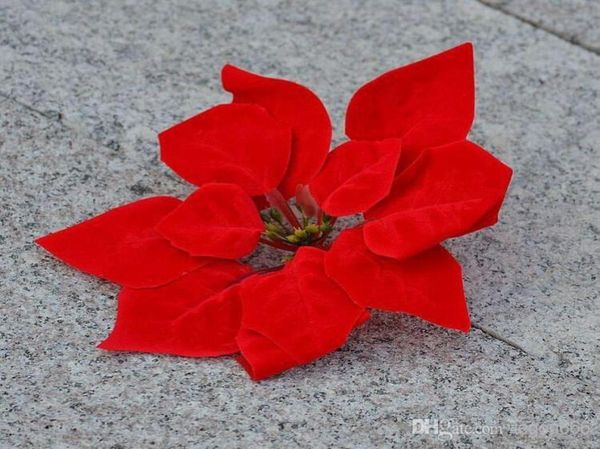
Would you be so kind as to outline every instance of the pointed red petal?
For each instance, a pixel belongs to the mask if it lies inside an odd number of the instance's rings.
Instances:
[[[162,132],[159,136],[162,160],[182,177],[197,186],[209,182],[219,182],[237,184],[251,195],[259,195],[272,190],[279,184],[287,168],[290,155],[291,139],[290,129],[278,122],[262,107],[250,104],[229,104],[216,106]]]
[[[350,141],[341,145],[330,153],[323,169],[310,185],[310,191],[325,212],[333,216],[339,216],[350,215],[363,212],[385,197],[390,191],[401,151],[400,139],[388,139],[381,141]]]
[[[310,247],[305,247],[298,250],[294,258],[282,271],[268,275],[251,277],[243,283],[241,290],[243,313],[241,329],[238,340],[243,365],[254,380],[271,376],[294,366],[308,363],[340,347],[346,340],[350,332],[363,316],[364,309],[355,304],[332,280],[327,277],[324,270],[323,251]]]
[[[474,77],[472,44],[466,43],[429,58],[389,71],[361,87],[354,95],[349,104],[346,115],[346,134],[353,139],[373,140],[394,137],[402,137],[404,147],[424,147],[443,144],[464,139],[470,130],[474,116]]]
[[[155,289],[136,289],[124,288],[119,295],[117,318],[114,328],[108,338],[99,345],[100,349],[126,351],[155,352],[189,356],[215,356],[237,352],[235,337],[239,329],[241,314],[241,304],[235,287],[226,288],[245,274],[249,272],[248,268],[238,263],[229,261],[215,261],[178,279],[170,284]]]
[[[225,89],[234,95],[233,102],[238,103],[250,103],[262,106],[277,120],[291,128],[293,136],[292,152],[288,169],[279,188],[286,197],[292,197],[298,184],[307,184],[318,172],[322,165],[329,150],[332,132],[331,124],[327,111],[317,96],[307,88],[296,83],[281,79],[270,78],[251,73],[231,65],[225,65],[222,71],[222,82]]]
[[[182,249],[195,256],[203,256],[230,259],[240,258],[252,252],[257,244],[264,225],[251,198],[238,185],[228,184],[209,183],[202,186],[167,216],[156,226],[156,230],[175,246]]]
[[[369,221],[364,227],[365,240],[369,248],[376,253],[385,256],[399,258],[409,257],[446,239],[474,231],[495,223],[510,181],[512,170],[482,148],[468,141],[464,141],[425,150],[417,160],[397,177],[389,197],[364,214]]]
[[[154,226],[181,203],[178,199],[167,197],[153,197],[118,207],[98,216],[73,226],[37,239],[35,242],[64,262],[82,271],[122,285],[137,288],[160,286],[206,263],[204,259],[195,258],[175,248],[154,230]]]
[[[438,246],[417,256],[401,261],[376,255],[365,246],[360,228],[342,232],[325,257],[326,273],[339,284],[351,296],[354,301],[365,306],[391,311],[408,313],[444,327],[466,331],[471,327],[463,289],[460,264],[444,248]]]

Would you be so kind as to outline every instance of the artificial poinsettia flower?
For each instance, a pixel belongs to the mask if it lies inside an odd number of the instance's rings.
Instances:
[[[117,320],[113,331],[98,347],[108,350],[154,352],[196,357],[233,354],[254,380],[263,379],[298,365],[309,363],[343,345],[351,331],[369,319],[369,308],[406,313],[447,328],[469,331],[470,323],[459,264],[441,242],[495,224],[512,175],[511,169],[466,137],[474,119],[473,47],[467,43],[413,64],[390,71],[362,86],[352,97],[346,115],[346,141],[330,152],[332,125],[323,103],[309,89],[290,81],[265,77],[228,65],[222,71],[223,87],[233,94],[233,101],[207,110],[159,134],[162,161],[198,188],[186,199],[156,197],[137,201],[37,240],[40,245],[73,267],[119,284]],[[252,253],[258,245],[268,245],[289,254],[281,265],[256,271],[239,260]],[[361,217],[351,229],[341,229],[337,218],[345,216]]]

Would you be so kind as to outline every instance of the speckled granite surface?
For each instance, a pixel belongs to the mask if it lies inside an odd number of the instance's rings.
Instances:
[[[0,448],[280,447],[542,447],[597,447],[600,443],[598,419],[599,290],[598,286],[600,169],[599,160],[600,59],[597,55],[479,3],[467,0],[447,2],[340,1],[322,2],[183,2],[171,7],[139,2],[1,2],[0,7],[0,268]],[[112,326],[117,288],[68,269],[33,246],[31,239],[130,200],[157,193],[184,196],[191,189],[157,162],[155,132],[202,108],[228,98],[219,88],[218,71],[226,60],[256,71],[294,78],[314,88],[326,101],[340,132],[345,102],[357,85],[384,70],[467,40],[476,44],[478,71],[478,116],[472,136],[515,168],[516,176],[499,226],[448,244],[463,264],[473,321],[483,328],[461,336],[406,317],[380,314],[355,334],[345,348],[314,364],[254,385],[231,359],[196,360],[146,355],[106,354],[94,348]],[[448,419],[454,435],[412,435],[412,418]],[[495,426],[492,432],[467,433],[458,426]]]
[[[600,3],[596,0],[480,0],[481,2],[522,20],[543,28],[564,38],[599,54],[600,50]]]

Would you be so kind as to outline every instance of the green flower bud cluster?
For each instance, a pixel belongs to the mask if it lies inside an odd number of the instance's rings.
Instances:
[[[310,245],[324,238],[332,229],[332,218],[326,215],[323,216],[320,223],[311,222],[311,219],[303,214],[300,223],[300,227],[292,227],[284,220],[280,211],[275,208],[271,208],[266,211],[261,212],[261,216],[265,224],[264,236],[274,242],[280,242],[297,246],[301,246]]]

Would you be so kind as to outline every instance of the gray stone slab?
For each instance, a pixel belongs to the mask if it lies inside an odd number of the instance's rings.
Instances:
[[[596,0],[479,0],[484,3],[529,22],[535,26],[540,26],[574,43],[585,47],[600,54],[600,3]]]
[[[473,316],[477,322],[519,343],[527,350],[588,380],[599,373],[590,355],[599,351],[597,270],[598,260],[598,158],[599,60],[594,55],[481,4],[466,0],[454,2],[363,2],[349,1],[299,3],[268,1],[158,4],[150,3],[6,2],[0,16],[1,44],[0,85],[5,94],[39,110],[51,118],[60,118],[68,127],[134,159],[155,159],[155,132],[203,108],[228,98],[220,89],[218,75],[224,62],[236,63],[256,71],[294,78],[314,88],[326,101],[332,111],[340,140],[345,102],[356,87],[382,71],[469,39],[476,43],[478,64],[478,119],[472,136],[515,167],[516,176],[501,225],[451,245],[464,263]]]
[[[109,330],[114,320],[116,286],[76,272],[52,259],[31,243],[36,236],[79,220],[119,202],[139,197],[138,182],[164,193],[182,194],[187,187],[163,174],[154,160],[137,160],[74,134],[68,129],[10,101],[0,102],[2,143],[1,240],[3,258],[0,312],[1,345],[0,384],[0,446],[4,448],[255,447],[342,447],[347,448],[445,446],[594,447],[600,437],[596,413],[598,400],[594,386],[475,330],[467,335],[440,329],[411,318],[390,314],[376,314],[370,323],[355,333],[343,349],[315,363],[258,384],[252,382],[232,359],[193,359],[137,354],[110,354],[94,348]],[[447,420],[448,433],[412,435],[412,422],[416,418]]]

